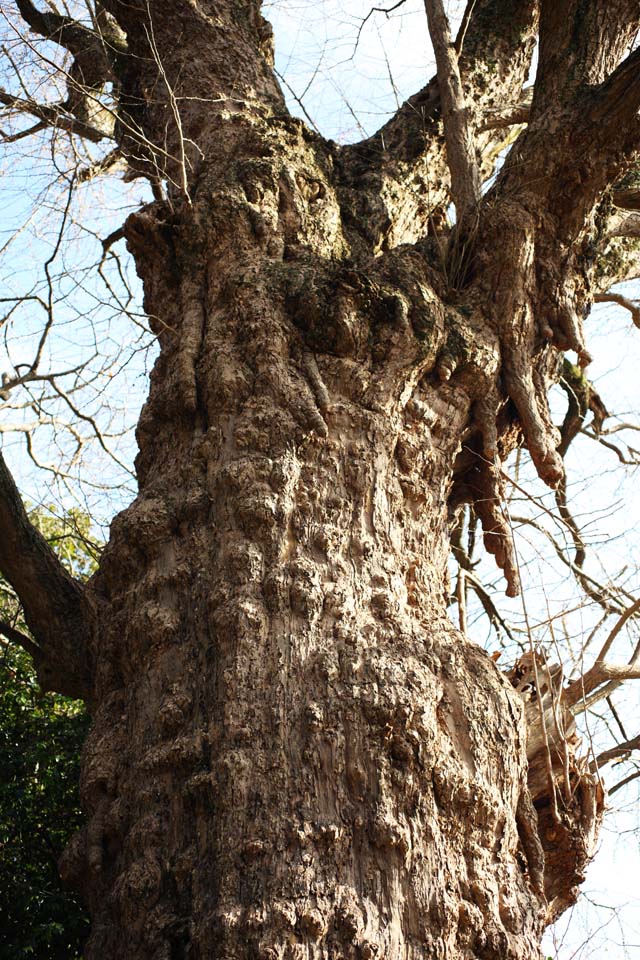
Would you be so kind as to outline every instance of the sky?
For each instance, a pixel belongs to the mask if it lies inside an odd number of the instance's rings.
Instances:
[[[103,419],[109,406],[108,444],[120,462],[108,458],[95,442],[72,462],[74,438],[67,433],[57,440],[56,424],[34,436],[35,456],[50,463],[62,458],[70,468],[67,481],[47,487],[25,454],[24,434],[2,434],[3,446],[32,502],[54,501],[64,508],[73,498],[104,522],[136,492],[128,469],[136,450],[131,431],[144,396],[154,348],[139,314],[139,288],[121,242],[115,245],[99,277],[92,268],[101,253],[100,240],[122,223],[127,213],[149,198],[142,183],[126,184],[110,181],[81,190],[71,212],[69,238],[53,262],[56,320],[50,343],[52,370],[87,362],[81,377],[72,374],[63,382],[69,386],[89,379],[89,412]],[[422,86],[435,70],[421,1],[409,0],[387,15],[360,1],[345,5],[337,0],[276,0],[262,9],[275,28],[277,67],[292,109],[339,143],[353,141],[373,133],[406,98]],[[640,955],[638,783],[614,796],[616,811],[606,820],[598,856],[591,867],[580,903],[545,939],[545,952],[558,960],[621,959]],[[572,502],[592,546],[591,572],[607,581],[622,578],[631,592],[640,593],[640,486],[632,471],[620,470],[614,453],[580,437],[568,455]],[[23,222],[28,221],[0,260],[3,298],[43,288],[42,264],[53,251],[65,192],[64,179],[49,187],[51,168],[49,150],[21,141],[24,147],[7,151],[0,161],[0,202],[4,213],[0,236],[0,250]],[[609,409],[628,420],[639,407],[640,335],[624,310],[598,304],[587,322],[587,339],[594,361],[589,371]],[[591,629],[596,613],[587,607],[567,614],[575,600],[575,586],[565,567],[551,559],[542,538],[526,526],[518,528],[517,541],[520,560],[526,571],[528,614],[534,622],[554,615],[575,644]],[[42,305],[27,301],[0,332],[0,374],[30,360],[43,317]],[[525,461],[521,476],[535,499],[524,502],[515,493],[509,510],[539,519],[553,505],[552,494],[537,481]],[[628,716],[640,717],[640,684],[618,695],[618,708]],[[480,618],[470,624],[470,635],[483,645],[494,643]],[[503,605],[512,622],[523,625],[521,600]],[[589,733],[597,742],[606,740],[606,723],[595,718]],[[138,298],[129,304],[130,318],[118,306],[127,300],[127,285]],[[487,561],[480,568],[489,581],[498,579]],[[455,22],[464,5],[450,2],[449,12]],[[14,423],[29,411],[8,411]],[[640,297],[640,289],[631,287],[625,295]],[[542,630],[540,642],[550,644],[550,635]],[[82,432],[91,434],[91,424],[81,423]],[[620,657],[628,649],[620,640]],[[88,478],[79,487],[77,476]]]

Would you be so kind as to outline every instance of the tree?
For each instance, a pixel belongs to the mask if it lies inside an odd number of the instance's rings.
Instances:
[[[640,97],[637,2],[478,0],[470,2],[454,44],[440,0],[425,0],[438,74],[373,137],[345,147],[324,139],[288,112],[272,68],[272,33],[255,0],[104,1],[84,20],[15,0],[28,30],[69,57],[64,100],[43,104],[24,94],[2,94],[8,106],[92,143],[114,136],[116,148],[97,162],[152,181],[155,200],[127,218],[123,232],[144,284],[145,308],[160,350],[138,426],[137,499],[115,519],[97,571],[86,586],[67,573],[29,522],[4,461],[0,462],[0,568],[19,596],[35,643],[29,645],[43,687],[86,700],[93,719],[83,754],[81,793],[89,821],[64,855],[64,873],[88,898],[93,921],[86,957],[174,958],[435,957],[529,958],[536,955],[542,930],[572,902],[594,845],[605,799],[599,780],[578,755],[570,707],[596,688],[638,674],[637,664],[611,665],[606,644],[591,671],[568,686],[532,649],[508,677],[447,618],[449,534],[463,505],[470,504],[512,596],[520,584],[507,515],[503,462],[518,445],[525,445],[543,481],[562,490],[566,440],[553,425],[547,394],[561,378],[568,387],[572,424],[596,405],[582,370],[589,362],[581,324],[594,299],[637,270],[636,233],[634,178]],[[490,187],[481,193],[514,124],[527,121]],[[537,44],[538,64],[531,98],[524,90]],[[619,617],[617,629],[639,609],[632,603]],[[562,365],[568,351],[579,367]]]
[[[88,919],[76,896],[61,888],[56,864],[70,838],[82,823],[78,797],[79,752],[87,729],[87,718],[80,704],[55,694],[40,693],[27,655],[15,641],[25,636],[15,596],[4,581],[0,581],[0,631],[13,640],[3,641],[0,651],[0,768],[4,771],[0,788],[0,910],[3,920],[0,935],[0,956],[12,960],[30,956],[50,960],[69,960],[79,957],[88,932]],[[48,512],[32,512],[29,517],[75,575],[85,579],[95,564],[85,545],[89,527],[88,518],[72,514],[60,522]]]

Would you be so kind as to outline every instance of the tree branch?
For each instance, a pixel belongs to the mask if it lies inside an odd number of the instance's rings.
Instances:
[[[477,127],[477,132],[483,132],[496,129],[502,129],[509,126],[524,124],[528,123],[531,107],[531,91],[529,91],[527,96],[522,99],[519,103],[502,108],[494,109],[487,111],[484,118]]]
[[[629,783],[636,779],[640,777],[640,770],[636,770],[635,772],[626,777],[621,781],[616,784],[608,790],[609,798],[620,789],[621,789]]]
[[[635,116],[640,106],[640,47],[630,54],[601,86],[590,114],[592,121],[603,125],[608,129],[617,129]]]
[[[605,683],[612,681],[617,684],[630,679],[640,679],[640,667],[628,664],[610,664],[598,661],[589,671],[569,686],[564,695],[566,703],[571,706],[577,703]]]
[[[236,116],[286,118],[290,117],[273,69],[271,26],[260,16],[260,0],[222,0],[216,5],[215,18],[208,15],[208,4],[179,0],[169,6],[162,0],[103,0],[102,5],[126,36],[128,55],[116,58],[114,72],[118,87],[119,106],[115,132],[116,140],[132,172],[156,182],[166,179],[184,199],[205,158],[225,169],[231,152],[226,112],[231,103]],[[176,40],[176,28],[191,37],[189,58]]]
[[[27,113],[50,126],[74,134],[91,141],[97,143],[109,136],[109,134],[67,113],[64,104],[48,105],[40,104],[33,100],[20,98],[10,94],[0,88],[0,103],[22,113]],[[29,132],[34,132],[34,128]]]
[[[32,31],[64,48],[76,58],[90,55],[93,59],[92,72],[98,71],[106,80],[109,66],[105,51],[105,40],[122,44],[122,37],[119,31],[115,31],[113,21],[108,24],[111,28],[108,32],[110,36],[105,37],[70,17],[48,11],[44,13],[38,10],[30,0],[16,0],[16,5],[21,15]],[[108,26],[103,13],[101,26]]]
[[[581,368],[577,367],[564,356],[560,384],[568,396],[568,407],[561,429],[561,442],[558,448],[560,455],[564,458],[570,445],[582,428],[588,412],[592,413],[595,433],[599,435],[603,423],[609,414],[601,398]],[[578,559],[578,554],[584,546],[574,520],[566,515],[559,503],[561,516],[570,530],[576,546],[576,564],[581,567],[583,562]],[[580,549],[576,542],[576,535],[580,542]],[[561,495],[565,500],[566,490]],[[596,295],[595,300],[600,299]]]
[[[604,660],[611,648],[616,638],[627,621],[634,616],[640,611],[640,598],[625,609],[609,634],[596,659],[596,665],[600,662]]]
[[[449,202],[448,171],[440,121],[442,104],[435,78],[405,102],[392,119],[370,138],[343,148],[341,153],[345,191],[342,202],[354,211],[350,216],[372,245],[389,247],[424,237],[430,228],[434,216],[445,210]],[[509,103],[520,100],[530,65],[536,35],[538,3],[531,0],[470,0],[458,39],[460,75],[467,101],[473,103],[474,113],[469,122],[489,111],[506,109]],[[480,153],[492,157],[495,146],[505,138],[497,127],[487,129],[478,144]],[[482,170],[487,176],[494,168]]]
[[[32,31],[61,47],[72,55],[74,61],[66,74],[68,96],[64,106],[82,122],[88,124],[97,108],[101,106],[96,96],[113,77],[113,64],[121,53],[126,52],[126,41],[124,35],[111,16],[104,11],[100,5],[94,21],[96,29],[91,29],[70,17],[48,11],[44,13],[38,10],[30,0],[15,0],[18,10]]]
[[[640,216],[637,212],[616,213],[614,210],[607,228],[607,237],[624,237],[634,239],[640,238]]]
[[[613,645],[614,641],[626,623],[640,611],[640,600],[636,600],[622,612],[601,648],[591,669],[570,684],[564,692],[564,700],[570,708],[579,702],[583,710],[596,701],[606,696],[616,687],[625,680],[636,680],[640,678],[640,666],[638,666],[638,650],[635,651],[629,663],[623,664],[605,663],[605,658]],[[604,683],[608,685],[599,693],[589,698],[589,694]]]
[[[10,642],[23,648],[33,659],[35,663],[42,663],[42,650],[31,639],[21,632],[5,621],[0,620],[0,634],[4,636]]]
[[[628,189],[623,188],[614,190],[613,195],[613,201],[616,206],[623,209],[635,211],[640,211],[640,190],[636,189]]]
[[[435,55],[448,163],[451,179],[452,200],[456,208],[458,223],[477,206],[480,194],[480,184],[474,136],[469,120],[469,114],[462,85],[457,52],[451,41],[448,19],[441,0],[424,0],[429,30]]]
[[[626,756],[634,750],[640,749],[640,735],[639,735],[599,754],[590,766],[591,771],[594,772],[611,761]]]
[[[52,36],[57,32],[61,33],[68,26],[72,25],[75,22],[71,18],[62,16],[50,11],[44,13],[38,10],[30,0],[16,0],[16,5],[24,20],[28,23],[32,30],[47,38]]]
[[[605,663],[605,658],[609,652],[616,638],[625,624],[640,611],[640,598],[624,610],[608,636],[600,651],[593,666],[587,672],[572,683],[564,692],[564,698],[567,705],[572,706],[581,700],[586,707],[588,695],[605,683],[609,681],[616,685],[628,679],[640,679],[640,670],[638,652],[637,649],[628,664],[618,665]],[[599,699],[609,691],[611,684],[610,682],[605,691],[595,699]],[[588,701],[593,703],[593,697]]]
[[[606,84],[608,75],[616,68],[634,41],[638,26],[638,0],[609,0],[605,5],[599,0],[541,0],[539,59],[533,104],[543,110],[556,102],[571,99],[582,106],[581,113],[585,115],[585,95],[601,84]]]
[[[594,297],[594,302],[609,302],[614,303],[624,308],[630,312],[632,319],[634,325],[640,329],[640,307],[637,301],[633,301],[623,295],[612,292],[602,294],[596,294]]]
[[[92,639],[94,620],[93,610],[83,586],[70,575],[57,558],[46,541],[30,522],[13,479],[0,453],[0,570],[15,591],[24,609],[25,619],[40,652],[36,666],[42,687],[76,697],[90,699],[93,679]]]

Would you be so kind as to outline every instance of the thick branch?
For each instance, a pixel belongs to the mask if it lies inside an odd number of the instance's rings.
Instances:
[[[346,185],[352,195],[344,198],[354,210],[351,219],[358,221],[375,248],[379,243],[389,247],[423,237],[449,202],[448,172],[441,122],[442,103],[437,83],[435,78],[419,92],[406,101],[394,117],[373,136],[359,143],[345,147],[341,152]],[[469,124],[489,111],[506,109],[509,103],[520,100],[533,52],[537,25],[537,3],[518,0],[470,0],[457,44],[461,78],[467,102],[473,107],[474,116],[469,118]],[[486,131],[479,141],[480,154],[491,156],[497,143],[505,137],[497,127]],[[492,171],[483,169],[483,176]]]
[[[588,89],[605,82],[607,77],[625,55],[634,39],[638,26],[638,0],[609,0],[606,4],[598,0],[541,0],[539,59],[533,104],[543,110],[574,96],[576,105],[581,101],[584,114],[584,96]]]
[[[596,87],[614,73],[638,25],[638,7],[629,0],[616,0],[605,7],[590,0],[543,0],[540,30],[540,60],[528,125],[509,154],[495,184],[484,200],[475,251],[476,280],[482,283],[495,306],[493,319],[500,335],[505,389],[515,403],[528,447],[541,478],[556,487],[564,472],[558,452],[558,439],[548,404],[549,385],[558,379],[557,351],[575,350],[581,368],[591,361],[584,341],[583,318],[594,293],[597,255],[606,238],[600,201],[625,168],[634,150],[635,124],[621,125],[621,129],[605,135],[589,114]]]
[[[72,55],[73,61],[66,74],[68,97],[64,106],[83,123],[90,124],[95,114],[101,112],[102,106],[96,98],[108,81],[114,79],[112,66],[118,56],[127,49],[124,35],[113,19],[99,5],[94,30],[71,18],[49,11],[42,13],[28,0],[16,0],[17,7],[32,31],[57,44]]]
[[[11,643],[21,647],[32,657],[35,663],[42,663],[42,650],[27,636],[13,627],[13,626],[5,621],[0,620],[0,635],[4,636]]]
[[[598,259],[595,273],[592,280],[593,294],[607,294],[614,285],[637,278],[640,274],[640,240],[636,237],[616,237],[608,230],[606,243]]]
[[[531,91],[520,102],[513,105],[509,105],[505,108],[500,108],[489,110],[477,128],[478,132],[482,132],[527,123],[529,119],[531,106]]]
[[[89,698],[92,686],[91,639],[93,625],[93,614],[84,589],[65,569],[42,536],[29,521],[18,491],[0,453],[0,570],[15,591],[23,606],[26,620],[42,656],[36,664],[43,687],[73,696]]]
[[[574,705],[605,683],[613,681],[617,684],[630,679],[640,679],[640,666],[631,664],[610,664],[603,662],[596,662],[592,668],[583,676],[571,684],[564,693],[565,701],[570,707]]]
[[[602,767],[613,760],[625,757],[635,750],[640,750],[640,735],[639,735],[599,754],[594,762],[590,765],[592,772]]]
[[[77,135],[93,142],[97,143],[109,136],[109,134],[67,113],[63,104],[51,105],[40,104],[33,100],[16,97],[0,89],[0,103],[20,112],[29,114],[53,128]]]
[[[636,189],[625,189],[623,188],[614,190],[613,197],[613,201],[616,206],[627,210],[640,211],[640,190]]]
[[[636,114],[640,105],[640,48],[638,48],[619,66],[601,87],[594,105],[591,111],[591,120],[603,124],[610,129],[618,129],[620,125],[628,123]]]
[[[59,15],[50,11],[40,12],[30,0],[16,0],[16,4],[20,13],[33,31],[46,38],[52,38],[59,42],[64,42],[65,35],[69,30],[73,31],[74,26],[80,28],[71,18]]]
[[[213,169],[227,170],[234,143],[228,119],[228,110],[255,123],[256,117],[288,117],[284,99],[273,70],[271,28],[259,13],[259,0],[221,0],[215,6],[215,17],[207,14],[210,5],[180,0],[168,5],[159,0],[104,0],[103,5],[127,37],[127,56],[117,58],[114,68],[118,84],[119,104],[116,140],[132,170],[155,181],[166,178],[179,195],[188,199],[190,186],[198,176],[204,157]],[[183,44],[176,42],[176,36],[189,37],[189,56],[185,57]]]
[[[610,219],[607,229],[607,236],[612,238],[615,237],[623,237],[635,239],[640,238],[640,216],[637,212],[619,213],[614,212]]]
[[[30,0],[16,0],[16,4],[21,15],[32,31],[61,46],[77,58],[86,58],[89,54],[92,58],[92,73],[97,71],[106,80],[109,68],[105,52],[104,39],[119,42],[120,37],[111,30],[113,36],[105,38],[71,17],[61,15],[48,11],[44,13],[38,10]]]
[[[452,200],[456,208],[458,223],[467,214],[476,208],[480,194],[480,183],[474,138],[461,79],[457,53],[451,41],[448,20],[441,0],[425,0],[425,9],[436,60],[438,84],[442,109],[448,163],[450,172]]]

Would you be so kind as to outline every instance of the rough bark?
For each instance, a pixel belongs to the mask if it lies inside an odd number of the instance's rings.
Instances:
[[[198,185],[208,214],[185,211],[178,225],[158,224],[150,210],[129,220],[126,233],[146,281],[147,307],[164,346],[139,429],[141,495],[117,521],[94,588],[111,615],[99,641],[105,672],[85,762],[83,796],[94,817],[68,868],[91,894],[95,921],[88,957],[117,955],[126,930],[128,956],[250,957],[366,956],[531,956],[543,922],[541,860],[526,785],[525,736],[521,704],[487,656],[458,637],[445,616],[449,487],[470,404],[464,388],[432,376],[438,349],[445,341],[445,313],[424,258],[404,249],[355,269],[329,257],[344,242],[330,200],[306,199],[299,184],[327,182],[322,166],[299,125],[279,126],[269,136],[278,146],[252,176],[229,165],[226,184]],[[315,255],[299,253],[306,203],[320,207],[310,218]],[[247,194],[260,197],[262,216],[270,226],[258,241]],[[176,256],[171,273],[166,270],[168,236]]]
[[[128,54],[118,61],[121,109],[115,135],[131,166],[169,184],[169,196],[130,216],[124,231],[145,288],[145,307],[161,347],[138,428],[138,498],[113,522],[109,544],[87,593],[98,613],[92,670],[93,725],[84,754],[82,792],[89,822],[65,856],[65,874],[87,894],[94,921],[86,958],[262,958],[473,958],[523,960],[536,956],[543,927],[570,903],[593,846],[603,802],[587,770],[576,761],[561,812],[554,797],[567,764],[543,761],[536,719],[492,660],[455,630],[446,615],[449,529],[458,504],[472,501],[512,594],[517,590],[517,571],[501,506],[501,459],[524,440],[544,480],[557,484],[563,472],[546,397],[568,348],[587,361],[580,322],[592,294],[595,255],[607,242],[603,197],[637,147],[634,123],[617,131],[619,98],[632,70],[619,64],[638,21],[635,3],[542,3],[540,86],[534,93],[528,125],[479,210],[475,229],[442,260],[448,237],[431,217],[448,197],[442,129],[435,106],[414,142],[414,108],[402,110],[387,129],[383,164],[370,143],[346,149],[325,141],[288,115],[270,67],[270,32],[255,2],[110,2],[103,4],[126,34]],[[469,97],[490,108],[485,64],[495,62],[500,94],[518,104],[537,25],[537,5],[500,1],[474,4],[459,58]],[[558,36],[557,7],[575,29]],[[432,206],[418,196],[428,181],[436,192]]]

